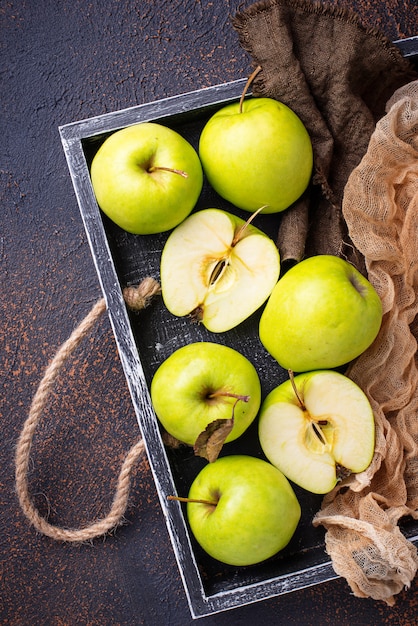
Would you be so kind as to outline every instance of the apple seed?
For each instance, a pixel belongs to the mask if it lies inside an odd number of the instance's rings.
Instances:
[[[326,446],[327,444],[327,442],[323,434],[321,429],[317,423],[313,422],[311,423],[312,427],[312,428],[315,434],[321,443],[322,445]]]
[[[228,261],[227,259],[223,259],[219,261],[218,261],[214,267],[210,276],[209,282],[209,286],[213,286],[221,278],[225,271],[228,265]]]

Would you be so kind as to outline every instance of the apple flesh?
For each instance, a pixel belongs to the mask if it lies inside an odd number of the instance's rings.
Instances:
[[[238,351],[224,345],[208,342],[196,342],[182,347],[171,354],[158,368],[151,383],[151,399],[156,414],[166,431],[178,440],[193,447],[198,437],[214,420],[234,418],[234,425],[225,442],[232,441],[241,435],[253,421],[257,414],[261,403],[261,387],[259,377],[252,363]]]
[[[264,346],[283,368],[299,372],[317,369],[331,369],[346,364],[358,356],[372,344],[380,329],[382,317],[382,306],[380,298],[371,283],[355,268],[345,260],[331,255],[319,255],[305,259],[290,269],[278,282],[273,290],[260,319],[259,336]]]
[[[104,213],[119,226],[130,233],[147,235],[167,231],[175,227],[188,216],[194,207],[201,192],[203,181],[202,167],[197,153],[189,142],[176,132],[160,124],[149,122],[145,122],[124,128],[110,135],[100,147],[93,160],[91,167],[91,181],[98,204]]]
[[[202,500],[207,502],[187,502],[187,515],[193,535],[204,550],[212,557],[224,563],[235,566],[251,565],[268,559],[285,547],[293,536],[299,522],[301,513],[300,505],[290,484],[281,472],[268,462],[257,458],[244,455],[233,455],[219,458],[213,463],[206,465],[194,480],[189,493],[189,499]]]
[[[262,448],[268,460],[284,473],[292,482],[313,493],[324,494],[332,490],[339,479],[337,465],[353,473],[361,472],[368,467],[373,457],[375,441],[375,426],[373,412],[367,396],[351,379],[335,371],[322,370],[300,374],[280,385],[269,394],[264,401],[260,411],[259,426],[259,437]]]
[[[239,103],[232,103],[217,111],[208,121],[202,131],[199,143],[199,155],[206,175],[210,183],[219,195],[241,209],[253,212],[262,205],[266,205],[265,213],[275,213],[287,208],[299,198],[306,189],[311,177],[313,161],[312,145],[308,132],[299,117],[287,106],[273,99],[260,97],[243,100],[241,111]]]
[[[227,331],[239,324],[257,310],[267,299],[278,280],[280,269],[280,259],[277,246],[267,235],[254,226],[227,212],[217,209],[205,209],[192,214],[170,234],[162,251],[161,264],[161,280],[162,296],[167,309],[176,316],[185,316],[190,314],[210,331],[215,333]]]

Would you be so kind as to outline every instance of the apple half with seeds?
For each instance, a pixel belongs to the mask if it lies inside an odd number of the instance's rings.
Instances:
[[[220,209],[210,208],[192,214],[170,234],[163,249],[161,260],[161,279],[162,297],[167,308],[172,314],[180,317],[190,315],[212,332],[225,332],[238,325],[252,314],[266,301],[278,280],[280,269],[280,256],[276,245],[267,235],[250,223],[251,218],[246,222],[234,215]]]
[[[332,490],[342,476],[363,471],[368,467],[374,454],[375,438],[375,427],[373,411],[366,395],[357,384],[344,375],[332,370],[317,370],[291,377],[268,394],[261,407],[259,421],[259,435],[261,446],[268,460],[293,482],[308,491],[318,494],[325,494]]]

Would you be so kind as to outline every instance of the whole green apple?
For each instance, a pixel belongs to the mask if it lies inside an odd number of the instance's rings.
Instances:
[[[330,369],[346,364],[361,354],[372,344],[380,329],[382,317],[382,306],[380,298],[372,285],[358,270],[345,260],[331,255],[319,255],[305,259],[290,269],[278,282],[271,294],[260,319],[259,334],[261,341],[267,350],[283,368],[299,372],[321,369]]]
[[[338,481],[340,468],[344,468],[344,472],[358,473],[366,469],[372,460],[375,443],[375,427],[373,411],[366,395],[351,379],[333,370],[316,370],[312,372],[303,373],[281,384],[268,394],[261,407],[259,422],[259,437],[261,446],[268,460],[284,473],[292,482],[313,493],[324,494],[332,490]]]
[[[172,353],[158,368],[151,383],[151,399],[156,414],[166,431],[180,441],[192,446],[196,443],[198,437],[214,420],[235,418],[233,428],[226,439],[226,443],[239,437],[255,419],[261,403],[261,384],[257,373],[251,362],[239,352],[227,346],[209,342],[196,342],[184,346]]]
[[[188,141],[175,131],[160,124],[149,122],[144,122],[116,131],[106,139],[94,156],[91,167],[91,179],[94,192],[99,206],[109,218],[126,231],[136,234],[152,234],[166,231],[175,227],[188,216],[194,207],[202,189],[203,175],[201,164],[197,153]]]
[[[265,204],[264,213],[275,213],[287,208],[300,197],[307,187],[311,177],[313,162],[312,144],[308,133],[299,117],[287,106],[273,99],[260,97],[244,100],[241,111],[239,103],[232,103],[217,111],[206,123],[201,134],[199,145],[199,153],[204,171],[210,183],[217,193],[241,209],[253,212]]]
[[[217,209],[207,209],[195,212],[170,233],[161,255],[161,281],[162,295],[165,305],[172,314],[179,316],[191,315],[212,332],[224,332],[236,326],[257,310],[268,298],[279,277],[280,269],[280,256],[275,242],[259,229],[228,212]]]
[[[261,459],[244,455],[233,455],[219,458],[202,469],[191,486],[188,499],[199,501],[187,503],[187,515],[193,535],[204,550],[212,557],[226,564],[237,566],[251,565],[265,560],[273,556],[287,545],[294,534],[301,515],[301,509],[293,489],[283,474],[271,464]]]

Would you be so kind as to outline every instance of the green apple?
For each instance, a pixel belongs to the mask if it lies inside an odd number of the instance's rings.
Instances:
[[[239,208],[252,212],[262,205],[267,205],[264,213],[274,213],[286,209],[299,198],[308,186],[312,174],[313,158],[312,144],[308,132],[299,117],[287,106],[273,99],[260,97],[244,100],[241,109],[239,103],[232,103],[220,109],[206,123],[201,134],[199,144],[199,154],[207,179],[218,194]]]
[[[317,369],[330,369],[346,364],[358,356],[372,344],[380,329],[382,317],[382,306],[380,298],[371,284],[358,270],[345,260],[331,255],[319,255],[305,259],[290,269],[277,283],[268,301],[260,319],[259,334],[261,341],[267,350],[283,368],[299,372]]]
[[[214,463],[206,465],[194,480],[189,492],[188,500],[198,500],[187,504],[187,515],[192,532],[201,547],[212,557],[226,564],[237,566],[251,565],[268,559],[285,547],[293,536],[300,519],[301,511],[299,503],[291,486],[283,474],[271,464],[261,459],[244,455],[232,455],[217,459]]]
[[[257,372],[251,362],[239,352],[227,346],[209,342],[195,342],[181,347],[171,354],[158,368],[151,382],[151,399],[156,414],[166,431],[180,441],[193,446],[198,437],[214,420],[234,418],[234,426],[227,438],[226,443],[239,437],[253,421],[257,414],[261,403],[261,386]]]
[[[375,427],[373,411],[366,395],[351,379],[335,371],[317,370],[312,372],[302,373],[283,383],[270,392],[262,404],[259,421],[259,437],[261,446],[268,460],[284,473],[292,482],[313,493],[324,494],[332,490],[339,479],[339,472],[360,473],[368,467],[373,457],[375,442]]]
[[[189,142],[173,130],[160,124],[149,122],[144,122],[116,131],[105,140],[94,157],[91,167],[91,179],[94,192],[99,206],[109,218],[126,231],[136,234],[151,234],[167,231],[173,228],[189,215],[196,203],[202,189],[203,175],[201,164],[197,153]]]
[[[205,209],[192,214],[170,234],[162,252],[161,263],[161,280],[162,296],[167,309],[176,316],[191,315],[212,332],[224,332],[236,326],[257,310],[267,299],[278,280],[280,269],[280,258],[276,244],[264,233],[254,226],[227,212],[217,209]]]

